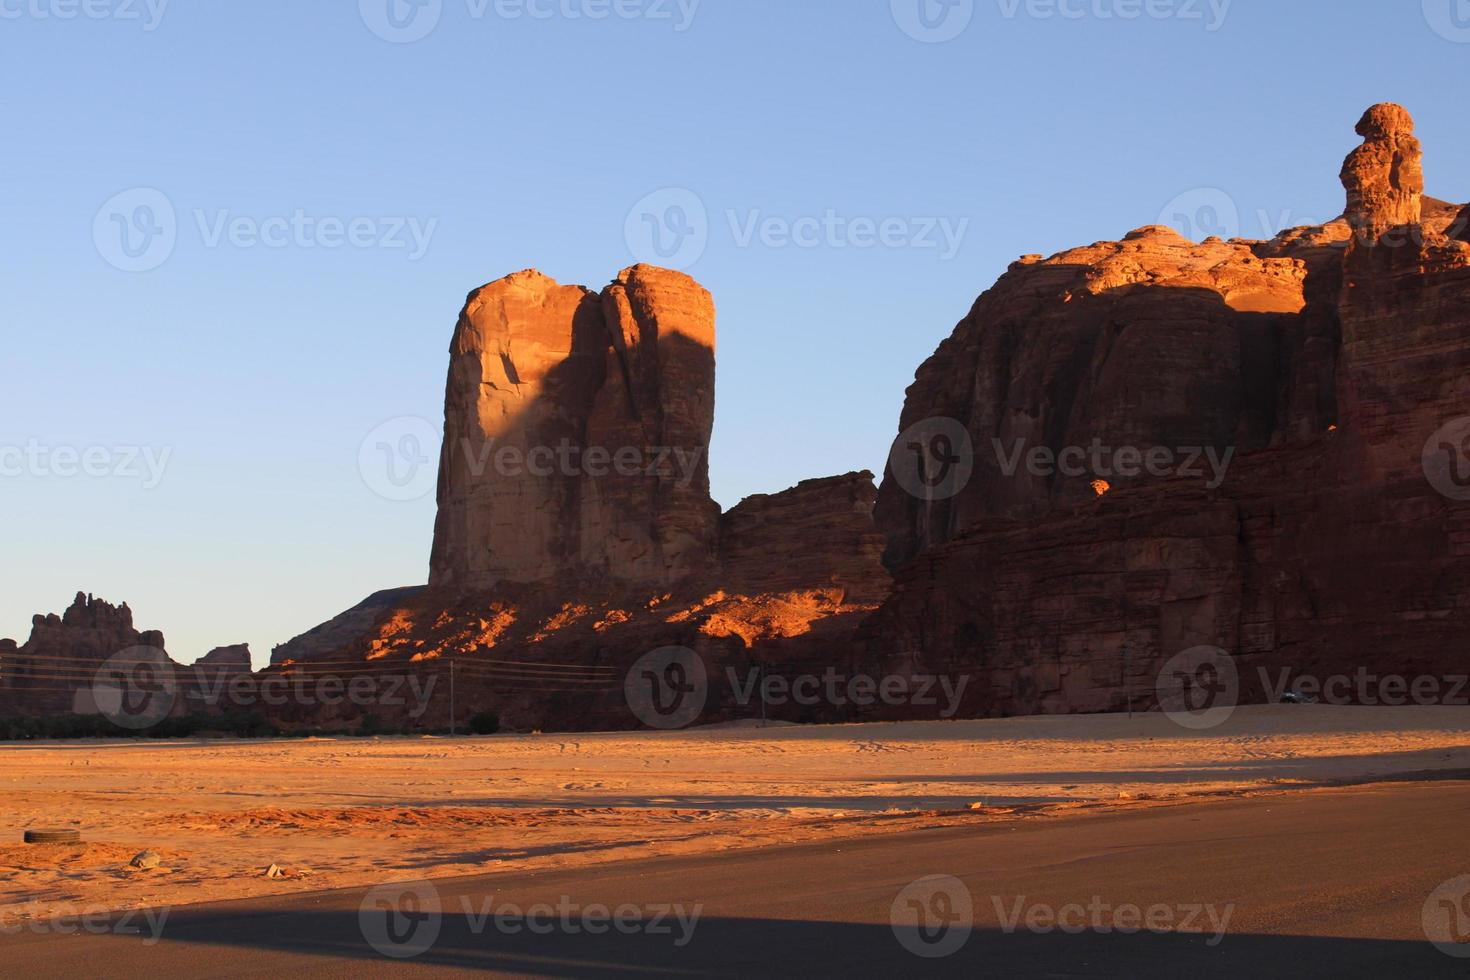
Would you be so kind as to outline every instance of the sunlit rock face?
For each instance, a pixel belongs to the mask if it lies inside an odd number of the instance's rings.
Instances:
[[[1345,216],[1324,226],[1288,230],[1272,241],[1189,244],[1158,230],[1014,266],[920,370],[905,407],[902,428],[938,413],[960,420],[974,441],[974,476],[951,500],[906,493],[890,467],[878,511],[896,573],[895,593],[863,628],[871,652],[935,671],[974,670],[979,679],[966,710],[984,714],[1115,710],[1151,701],[1170,659],[1199,646],[1218,647],[1237,668],[1240,701],[1273,700],[1273,685],[1306,673],[1321,679],[1362,669],[1377,675],[1446,677],[1464,673],[1460,640],[1470,625],[1470,256],[1465,207],[1425,197],[1419,146],[1406,110],[1380,104],[1357,124],[1364,143],[1344,163]],[[1176,446],[1194,440],[1235,451],[1224,477],[1212,482],[1212,471],[1126,478],[1100,473],[1071,477],[1005,476],[986,459],[993,434],[1023,434],[1055,451],[1098,435],[1113,445]],[[1107,480],[1107,494],[1079,497],[1074,482]]]
[[[620,583],[669,584],[707,568],[715,557],[719,512],[708,493],[708,444],[713,423],[715,312],[710,294],[686,275],[635,265],[599,294],[579,286],[563,286],[533,270],[517,273],[472,292],[455,329],[446,393],[445,440],[440,463],[439,512],[431,562],[431,585],[460,590],[488,589],[502,582],[523,583],[596,577]]]
[[[1345,216],[1320,226],[1289,229],[1270,241],[1190,241],[1158,225],[1056,255],[1018,260],[916,373],[878,500],[866,472],[806,482],[782,493],[754,495],[721,516],[709,499],[706,463],[713,404],[714,311],[707,292],[681,274],[635,266],[599,293],[522,272],[475,292],[460,319],[450,371],[433,585],[361,607],[313,632],[312,657],[412,664],[450,657],[464,663],[524,660],[544,670],[537,685],[460,679],[460,695],[523,727],[635,727],[622,686],[589,675],[624,676],[648,652],[674,644],[694,650],[716,678],[751,665],[968,679],[957,716],[1150,708],[1171,658],[1201,647],[1218,648],[1238,668],[1240,701],[1271,700],[1271,686],[1303,672],[1458,675],[1470,610],[1470,208],[1424,196],[1417,143],[1404,110],[1380,105],[1359,124],[1364,143],[1344,164]],[[825,704],[792,720],[933,716],[916,704],[866,713]],[[705,721],[750,717],[750,707],[712,691]],[[564,445],[582,455],[531,473],[531,452]],[[1164,451],[1162,472],[1127,456],[1122,451]],[[638,468],[616,473],[609,457],[628,448]],[[546,664],[575,679],[547,686]]]
[[[1423,213],[1424,180],[1421,144],[1415,136],[1413,118],[1402,106],[1384,103],[1371,107],[1357,124],[1356,131],[1365,141],[1347,157],[1340,176],[1348,195],[1344,217],[1363,245],[1376,244],[1390,229],[1419,224]]]
[[[1304,343],[1297,333],[1306,298],[1307,263],[1291,256],[1263,256],[1248,242],[1191,242],[1165,226],[1147,226],[1122,239],[1019,261],[979,299],[948,340],[919,368],[904,405],[899,429],[908,431],[934,418],[954,419],[973,453],[973,472],[954,495],[923,499],[889,471],[880,489],[878,520],[889,539],[886,560],[894,567],[990,518],[1038,518],[1056,505],[1068,506],[1096,497],[1093,482],[1105,478],[1115,489],[1151,479],[1145,471],[1129,477],[1093,466],[1093,448],[1216,452],[1262,449],[1285,426],[1316,433],[1331,422],[1329,407],[1293,397],[1291,349]],[[1038,468],[1029,461],[1037,450],[1068,466]],[[1331,360],[1313,366],[1316,384],[1330,384]],[[1085,465],[1059,458],[1069,446],[1086,450]]]

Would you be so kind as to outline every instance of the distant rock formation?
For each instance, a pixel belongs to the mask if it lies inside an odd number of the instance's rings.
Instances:
[[[81,592],[63,614],[34,615],[29,641],[10,652],[0,650],[0,675],[3,679],[3,707],[7,710],[36,714],[94,713],[89,692],[96,674],[108,660],[133,649],[157,650],[160,663],[165,662],[163,633],[156,631],[140,631],[134,628],[132,611],[125,602],[119,607]]]
[[[231,674],[252,672],[251,652],[247,643],[214,648],[194,663],[193,667],[210,671]]]
[[[0,714],[43,716],[105,713],[109,705],[98,702],[99,691],[126,688],[131,681],[117,679],[132,676],[140,685],[167,688],[167,716],[207,711],[198,684],[211,683],[218,692],[219,683],[239,674],[251,674],[251,655],[247,644],[216,648],[191,666],[183,666],[167,655],[163,633],[135,629],[132,612],[126,602],[118,606],[79,592],[64,614],[35,615],[30,640],[19,646],[12,640],[0,640]]]

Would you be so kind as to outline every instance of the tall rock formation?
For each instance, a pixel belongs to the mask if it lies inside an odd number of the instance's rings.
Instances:
[[[1470,410],[1470,360],[1465,301],[1470,282],[1467,244],[1450,236],[1462,233],[1456,217],[1446,224],[1442,202],[1425,200],[1420,147],[1408,112],[1388,103],[1371,108],[1357,127],[1365,141],[1346,160],[1341,177],[1348,194],[1348,220],[1357,231],[1346,253],[1339,309],[1342,325],[1342,365],[1339,398],[1350,433],[1364,445],[1365,480],[1422,484],[1421,451],[1430,434]],[[1436,213],[1435,220],[1420,220],[1427,209]]]
[[[641,264],[625,271],[601,295],[606,330],[605,376],[587,421],[584,454],[600,449],[613,463],[600,474],[585,473],[581,481],[580,556],[583,565],[613,579],[655,583],[676,581],[707,570],[714,557],[719,510],[709,495],[708,448],[714,418],[715,312],[711,295],[686,275]],[[619,473],[619,457],[638,462]]]
[[[1182,244],[1157,235],[1126,272],[1127,305],[1111,299],[1110,256],[1129,253],[1126,240],[1015,267],[921,369],[904,410],[903,427],[943,412],[963,422],[975,440],[974,478],[951,502],[904,498],[900,473],[885,478],[879,513],[898,571],[893,595],[863,629],[870,650],[899,662],[978,675],[964,713],[1001,714],[1147,707],[1163,663],[1194,646],[1220,647],[1235,659],[1242,701],[1265,700],[1283,676],[1357,674],[1451,677],[1464,671],[1458,640],[1470,626],[1470,251],[1460,237],[1462,208],[1424,197],[1419,145],[1402,107],[1371,108],[1357,127],[1364,140],[1342,168],[1348,208],[1342,222],[1285,232],[1272,242]],[[1059,479],[1000,480],[990,468],[983,439],[1008,423],[1056,452],[1098,434],[1113,445],[1178,447],[1192,440],[1236,451],[1222,480],[1182,472],[1129,480],[1090,501]],[[1128,401],[1099,400],[1099,378],[1124,376]],[[1214,250],[1204,279],[1179,258]],[[1267,302],[1238,302],[1241,282]],[[1093,319],[1084,312],[1101,302],[1107,315]]]
[[[431,586],[464,592],[492,588],[498,584],[597,579],[640,584],[672,584],[713,561],[719,510],[709,498],[707,449],[713,422],[714,308],[709,294],[685,275],[647,266],[628,268],[600,295],[579,286],[563,286],[533,270],[517,273],[472,292],[459,320],[451,348]]]
[[[1356,125],[1356,132],[1364,138],[1364,143],[1350,154],[1343,166],[1341,178],[1347,193],[1347,204],[1344,216],[1360,244],[1370,246],[1379,242],[1391,229],[1417,225],[1421,222],[1424,188],[1421,145],[1414,135],[1413,121],[1407,110],[1395,104],[1385,103],[1371,107]]]

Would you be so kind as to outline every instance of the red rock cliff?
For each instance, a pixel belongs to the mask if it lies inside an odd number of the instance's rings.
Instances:
[[[975,442],[974,477],[951,501],[907,495],[892,470],[884,482],[879,513],[898,572],[894,595],[864,628],[871,650],[897,661],[916,658],[931,669],[971,669],[982,679],[966,709],[980,714],[1120,709],[1133,697],[1147,699],[1164,660],[1198,644],[1218,646],[1236,658],[1244,699],[1260,699],[1279,670],[1449,675],[1463,668],[1457,640],[1470,625],[1470,421],[1470,248],[1458,239],[1462,209],[1424,198],[1418,146],[1407,111],[1389,104],[1371,109],[1357,128],[1365,142],[1345,163],[1346,219],[1324,228],[1290,230],[1272,242],[1189,245],[1159,231],[1013,268],[920,371],[905,408],[904,427],[939,412],[960,420]],[[1041,442],[1054,452],[1097,436],[1114,446],[1177,447],[1195,443],[1236,451],[1222,480],[1177,472],[1117,480],[1091,500],[1075,486],[1091,479],[996,474],[987,441],[997,434]]]

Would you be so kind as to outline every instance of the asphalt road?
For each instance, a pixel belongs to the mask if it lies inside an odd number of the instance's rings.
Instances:
[[[1470,975],[1470,960],[1448,955],[1426,939],[1426,905],[1435,930],[1461,929],[1470,955],[1470,879],[1442,890],[1442,883],[1470,872],[1470,782],[1391,784],[873,837],[863,840],[631,862],[575,871],[470,878],[174,909],[153,933],[162,911],[89,923],[53,923],[0,937],[0,977],[226,977],[530,975],[557,977],[702,976],[1235,977],[1425,977]]]

